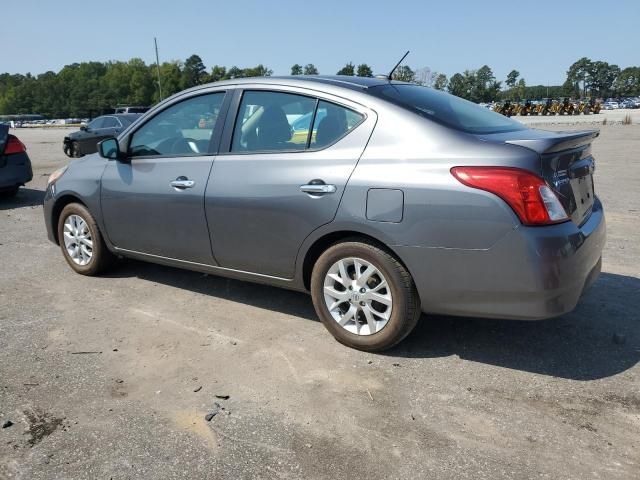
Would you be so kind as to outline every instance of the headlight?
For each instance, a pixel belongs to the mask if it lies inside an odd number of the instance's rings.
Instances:
[[[55,171],[48,177],[47,186],[48,186],[56,181],[64,174],[68,167],[69,166],[65,166],[61,168],[60,168]]]

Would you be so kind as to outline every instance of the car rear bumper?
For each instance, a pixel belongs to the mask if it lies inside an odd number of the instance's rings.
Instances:
[[[606,236],[605,218],[601,203],[597,198],[589,218],[580,228],[571,222],[545,227],[518,227],[487,250],[473,250],[409,247],[395,247],[397,252],[411,271],[420,296],[423,312],[451,315],[532,320],[548,318],[564,314],[574,309],[581,295],[595,280],[600,272],[602,252]]]
[[[0,164],[0,189],[10,189],[18,186],[23,185],[32,180],[33,174],[30,159],[26,153],[17,153],[15,154],[7,155],[3,157],[3,160]]]

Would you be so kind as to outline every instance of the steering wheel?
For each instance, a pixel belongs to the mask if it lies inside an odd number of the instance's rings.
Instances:
[[[196,140],[192,138],[178,138],[172,143],[171,150],[172,154],[183,154],[200,153],[197,146]]]

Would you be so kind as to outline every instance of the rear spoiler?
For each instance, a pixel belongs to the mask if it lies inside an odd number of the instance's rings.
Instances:
[[[540,154],[544,154],[555,153],[585,146],[590,144],[595,138],[599,136],[599,130],[583,130],[585,131],[565,132],[557,132],[557,135],[546,137],[533,139],[511,140],[507,140],[505,143],[521,146],[535,151]]]

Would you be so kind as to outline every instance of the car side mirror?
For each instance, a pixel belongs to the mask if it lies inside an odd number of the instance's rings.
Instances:
[[[85,125],[81,125],[80,128],[81,131],[87,131],[88,129],[89,128]]]
[[[100,156],[106,159],[111,160],[123,160],[124,158],[120,152],[119,144],[117,138],[111,137],[103,140],[98,143],[98,151]]]

